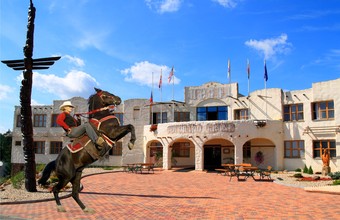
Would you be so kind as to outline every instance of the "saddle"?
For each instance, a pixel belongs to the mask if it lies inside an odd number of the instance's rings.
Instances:
[[[72,154],[76,153],[83,149],[88,153],[89,153],[92,158],[95,159],[95,160],[100,158],[99,151],[97,147],[96,146],[86,134],[85,134],[82,136],[74,139],[71,143],[67,144],[67,147]],[[113,146],[111,145],[110,145],[111,147]],[[106,140],[105,137],[104,139]]]
[[[99,150],[95,144],[96,143],[90,144],[91,140],[86,134],[74,139],[71,143],[67,144],[67,148],[69,149],[71,153],[76,153],[81,150],[84,149],[90,154],[93,159],[97,159],[100,157],[99,152]],[[106,143],[112,148],[114,145],[114,141],[112,141],[106,134],[99,130],[99,129],[102,122],[107,120],[110,119],[114,118],[118,120],[119,119],[114,116],[108,116],[100,120],[94,119],[90,119],[90,124],[94,127],[98,134],[98,135],[102,136]]]
[[[90,138],[86,135],[82,135],[81,137],[77,138],[74,139],[71,143],[67,144],[67,146],[71,153],[75,153],[81,150],[91,142]]]

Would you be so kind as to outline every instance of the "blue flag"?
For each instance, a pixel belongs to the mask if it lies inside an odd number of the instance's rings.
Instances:
[[[264,80],[267,81],[268,80],[268,76],[266,64],[266,60],[264,63]]]

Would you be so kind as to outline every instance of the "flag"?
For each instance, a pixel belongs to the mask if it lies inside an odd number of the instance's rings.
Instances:
[[[169,74],[168,79],[169,84],[170,83],[174,74],[174,68],[173,66]]]
[[[264,80],[267,81],[268,80],[268,76],[266,64],[266,60],[264,63]]]
[[[162,69],[161,71],[159,83],[159,88],[163,87],[162,86]]]
[[[247,61],[247,74],[249,80],[250,78],[250,64],[248,59]]]
[[[230,82],[230,80],[231,66],[230,65],[230,59],[228,59],[228,78]]]
[[[153,105],[153,94],[151,90],[151,95],[149,100],[151,105],[152,103]]]

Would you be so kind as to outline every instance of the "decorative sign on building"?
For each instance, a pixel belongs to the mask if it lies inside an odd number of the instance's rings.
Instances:
[[[206,88],[196,87],[192,87],[188,88],[187,93],[188,99],[191,100],[202,100],[210,98],[221,99],[225,98],[230,95],[231,95],[230,86],[231,85],[222,85],[224,86]]]
[[[167,127],[167,131],[169,134],[180,133],[188,134],[203,133],[210,133],[223,132],[227,132],[231,133],[235,131],[235,125],[234,123],[226,122],[212,122],[210,123],[206,123],[202,124],[198,123],[189,123],[176,125],[172,125]]]

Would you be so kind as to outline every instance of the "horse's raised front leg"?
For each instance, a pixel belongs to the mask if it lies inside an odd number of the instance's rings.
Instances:
[[[136,140],[135,129],[133,125],[129,124],[127,125],[119,126],[115,126],[112,128],[110,130],[109,136],[112,140],[117,141],[119,140],[129,133],[131,134],[130,140],[128,144],[128,148],[131,150],[133,147]]]

